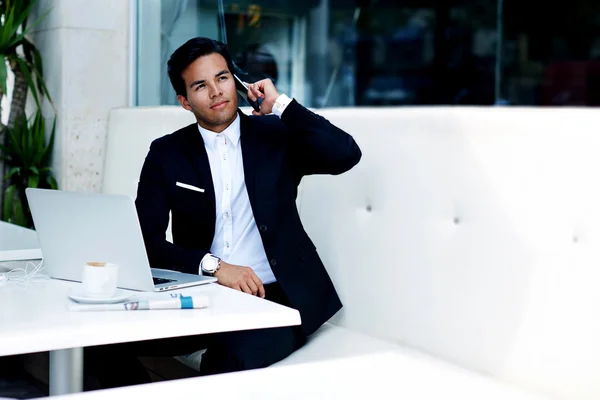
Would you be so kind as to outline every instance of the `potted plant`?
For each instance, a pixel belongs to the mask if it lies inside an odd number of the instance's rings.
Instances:
[[[54,138],[54,125],[48,144],[45,140],[45,124],[41,112],[41,99],[45,96],[54,108],[43,78],[43,66],[40,53],[27,36],[32,26],[43,17],[28,26],[28,18],[36,0],[0,0],[0,98],[7,95],[7,85],[9,69],[14,76],[14,80],[7,125],[0,124],[0,201],[2,205],[0,209],[2,220],[32,228],[31,216],[25,199],[25,188],[29,186],[37,187],[46,185],[51,188],[56,188],[56,182],[52,176],[49,161]],[[31,93],[36,105],[36,110],[30,122],[25,118],[25,106],[28,92]],[[4,110],[0,110],[0,119]]]
[[[3,213],[5,221],[33,229],[33,223],[25,195],[25,189],[29,187],[57,189],[58,186],[50,167],[55,130],[56,120],[54,120],[49,140],[47,144],[45,134],[46,130],[44,117],[38,109],[30,121],[23,115],[16,123],[14,128],[8,130],[8,145],[0,145],[0,149],[4,155],[3,157],[10,167],[8,173],[5,177],[8,183],[3,200]]]

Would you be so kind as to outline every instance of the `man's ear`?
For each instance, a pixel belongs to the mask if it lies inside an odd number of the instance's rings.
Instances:
[[[190,105],[186,98],[187,97],[181,96],[183,95],[178,95],[177,98],[181,105],[185,110],[190,111],[192,110]]]

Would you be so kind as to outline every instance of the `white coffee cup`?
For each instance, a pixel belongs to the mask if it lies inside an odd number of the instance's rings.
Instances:
[[[119,267],[117,264],[100,262],[87,262],[83,267],[82,283],[84,292],[87,296],[94,297],[110,297],[114,296],[117,290],[118,271]]]

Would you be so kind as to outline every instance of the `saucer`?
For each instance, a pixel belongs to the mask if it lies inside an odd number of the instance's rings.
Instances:
[[[84,292],[82,287],[77,287],[71,289],[68,294],[68,297],[73,300],[80,303],[95,304],[99,304],[116,303],[124,301],[128,299],[135,294],[132,292],[120,289],[117,289],[116,293],[112,296],[90,296],[85,293]]]

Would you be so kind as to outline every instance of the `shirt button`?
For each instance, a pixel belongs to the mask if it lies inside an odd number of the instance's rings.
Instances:
[[[260,225],[259,229],[261,230],[259,231],[266,232],[267,230],[267,226],[265,225]]]
[[[275,266],[277,264],[276,259],[272,259],[270,262],[271,267],[272,266]]]
[[[227,155],[223,154],[223,160],[226,160],[226,156]]]
[[[224,214],[224,218],[229,218],[229,212],[225,212]]]
[[[230,246],[229,242],[225,242],[226,249],[227,248],[231,247]]]
[[[227,183],[225,187],[227,191],[228,189],[229,191],[229,186]]]

